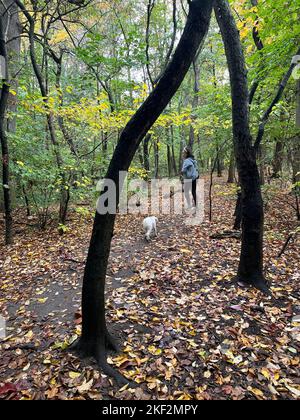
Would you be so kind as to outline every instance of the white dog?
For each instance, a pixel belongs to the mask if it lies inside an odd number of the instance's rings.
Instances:
[[[143,224],[143,226],[145,234],[145,239],[148,241],[150,241],[151,234],[154,233],[155,236],[157,236],[157,228],[156,224],[158,221],[157,217],[152,216],[144,219]]]

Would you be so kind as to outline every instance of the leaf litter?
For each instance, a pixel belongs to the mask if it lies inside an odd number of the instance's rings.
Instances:
[[[239,257],[240,241],[231,239],[211,240],[211,233],[231,230],[235,198],[223,180],[217,180],[214,196],[214,220],[195,227],[185,226],[183,216],[159,216],[159,237],[148,244],[144,240],[141,227],[143,217],[138,215],[119,216],[113,240],[107,280],[107,321],[113,334],[117,336],[123,349],[121,354],[109,356],[108,361],[125,376],[139,384],[137,388],[124,387],[120,389],[111,379],[101,373],[91,361],[81,361],[67,351],[68,345],[80,335],[81,313],[80,309],[81,285],[92,219],[79,217],[75,211],[70,214],[70,231],[61,237],[54,228],[49,228],[46,234],[24,227],[18,234],[14,245],[6,249],[1,245],[0,313],[6,320],[6,337],[0,340],[0,399],[166,399],[170,400],[251,399],[298,399],[300,395],[299,363],[300,336],[299,251],[298,243],[293,243],[279,260],[277,256],[289,233],[295,229],[296,221],[291,208],[291,198],[279,192],[267,209],[265,250],[266,274],[272,285],[273,298],[266,297],[256,290],[238,287],[233,281]]]

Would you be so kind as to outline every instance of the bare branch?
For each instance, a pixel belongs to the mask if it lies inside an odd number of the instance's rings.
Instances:
[[[264,114],[261,120],[256,140],[254,146],[256,153],[258,150],[264,135],[265,129],[265,127],[274,108],[281,98],[288,82],[293,72],[297,65],[297,63],[293,59],[288,70],[281,81],[276,94],[270,105]],[[296,54],[296,55],[300,55],[300,48],[299,48]]]

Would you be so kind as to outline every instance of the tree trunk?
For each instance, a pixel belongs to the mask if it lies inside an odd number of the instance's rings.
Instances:
[[[242,217],[242,194],[239,190],[238,194],[234,216],[235,216],[235,220],[233,229],[235,230],[239,230],[241,229]]]
[[[297,91],[296,96],[296,126],[299,130],[300,128],[300,78],[297,82],[297,86],[296,87]]]
[[[0,16],[0,54],[3,58],[4,63],[1,67],[2,80],[2,84],[0,100],[0,135],[2,158],[2,171],[3,193],[4,199],[5,221],[5,244],[8,245],[12,244],[13,238],[12,227],[12,217],[11,198],[10,181],[9,158],[9,154],[7,134],[6,113],[8,105],[9,91],[9,85],[10,87],[8,72],[8,59],[5,36],[4,16]]]
[[[256,156],[252,141],[249,124],[249,95],[247,83],[247,74],[242,47],[238,30],[227,0],[216,0],[215,12],[222,35],[226,53],[230,75],[232,98],[233,135],[234,137],[235,153],[237,165],[242,192],[242,246],[237,277],[238,281],[252,285],[266,292],[268,288],[263,273],[263,246],[264,214],[263,203],[260,185],[260,178],[256,160]]]
[[[150,171],[150,167],[149,150],[149,143],[151,139],[151,135],[149,133],[145,138],[143,144],[144,168],[148,173]]]
[[[169,145],[167,145],[167,157],[168,171],[168,175],[170,179],[172,175],[172,162],[171,149]]]
[[[24,185],[23,184],[22,189],[23,194],[26,207],[26,211],[27,217],[30,217],[31,215],[30,204],[28,196]]]
[[[218,178],[221,178],[223,176],[222,171],[222,163],[221,158],[219,154],[219,150],[217,150],[218,155],[217,160],[217,165],[216,163],[217,170],[217,174]]]
[[[11,87],[16,93],[18,89],[18,79],[17,75],[19,70],[20,59],[21,41],[20,34],[21,36],[22,28],[19,18],[19,14],[17,12],[17,6],[12,4],[14,0],[5,0],[0,3],[0,11],[1,15],[4,12],[3,7],[4,5],[8,11],[4,15],[4,24],[7,29],[7,50],[9,71],[11,80],[10,81]],[[17,110],[17,96],[10,94],[8,100],[8,110],[13,113]],[[13,117],[7,119],[7,131],[14,134],[16,127],[16,119],[13,115]]]
[[[138,156],[141,167],[144,167],[143,150],[142,152],[141,147],[139,147],[138,150]]]
[[[10,182],[9,159],[9,147],[8,143],[7,132],[14,133],[16,126],[16,121],[15,117],[6,117],[6,111],[15,112],[17,107],[17,100],[15,95],[9,93],[9,87],[17,92],[18,83],[17,76],[20,53],[20,34],[22,29],[20,23],[16,5],[14,5],[12,0],[5,0],[0,3],[0,14],[2,18],[1,27],[1,55],[5,58],[6,74],[3,80],[3,87],[1,90],[0,108],[1,120],[1,138],[2,160],[2,166],[3,200],[4,198],[3,209],[5,211],[6,227],[5,240],[6,244],[11,244],[13,239],[13,227]]]
[[[293,162],[293,176],[294,182],[300,182],[300,134],[298,133],[295,138],[295,145],[294,150],[295,150]],[[298,80],[297,83],[296,115],[296,126],[299,131],[300,129],[300,80]],[[300,189],[298,186],[298,194]]]
[[[200,87],[199,83],[200,77],[200,68],[198,62],[198,55],[197,53],[197,57],[194,59],[193,64],[194,85],[193,97],[192,106],[192,112],[195,113],[199,105],[199,97]],[[193,126],[191,123],[190,129],[189,142],[189,146],[192,150],[195,142],[196,134]]]
[[[279,178],[281,174],[282,170],[283,158],[283,145],[282,141],[278,140],[276,142],[274,156],[272,165],[273,167],[273,172],[272,177],[275,178]]]
[[[121,135],[108,169],[106,179],[113,181],[116,186],[116,202],[118,206],[122,184],[120,185],[120,171],[127,171],[137,150],[140,143],[177,91],[189,69],[202,40],[206,35],[209,25],[213,0],[195,0],[190,2],[190,9],[185,28],[173,57],[160,80],[148,98],[127,124]],[[102,214],[96,212],[93,230],[84,275],[82,297],[82,335],[74,347],[82,356],[94,356],[105,373],[111,375],[120,382],[125,382],[123,378],[108,365],[106,359],[106,349],[116,347],[107,329],[105,317],[105,301],[104,294],[106,273],[116,215],[111,213]]]
[[[261,186],[264,186],[265,184],[265,149],[264,145],[260,145],[258,151],[259,166],[260,178],[260,182]]]
[[[174,130],[173,126],[170,127],[171,135],[171,147],[172,157],[171,155],[173,170],[173,172],[176,176],[177,172],[176,158],[175,154],[174,139]]]
[[[178,159],[178,167],[181,168],[182,166],[182,155],[184,147],[186,143],[185,138],[185,127],[183,126],[180,131],[180,143]]]
[[[154,178],[157,179],[158,179],[159,173],[159,150],[157,140],[154,140],[154,145],[153,149],[154,155]]]
[[[228,175],[228,179],[227,183],[235,183],[235,160],[234,149],[231,153],[230,158],[230,162]]]

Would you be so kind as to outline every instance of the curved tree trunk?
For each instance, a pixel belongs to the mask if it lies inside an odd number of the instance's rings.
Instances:
[[[121,135],[109,166],[106,178],[113,181],[117,187],[116,200],[118,206],[122,184],[119,189],[120,171],[127,171],[131,163],[140,143],[177,91],[189,69],[202,40],[206,35],[209,25],[212,8],[213,0],[195,0],[190,2],[190,10],[187,20],[185,29],[170,63],[151,94],[125,127]],[[115,347],[106,327],[104,294],[106,273],[116,214],[100,214],[96,212],[94,224],[84,275],[82,297],[82,335],[74,347],[82,356],[93,356],[98,361],[104,372],[115,377],[118,381],[122,382],[122,377],[109,366],[106,361],[106,350]]]
[[[240,182],[242,190],[242,246],[237,277],[238,281],[252,285],[264,291],[267,291],[267,286],[263,272],[263,240],[264,212],[260,184],[260,178],[256,160],[256,156],[252,141],[249,125],[249,96],[247,82],[247,75],[244,57],[242,47],[238,30],[227,0],[216,0],[215,12],[222,35],[226,53],[230,75],[232,98],[232,107],[233,129],[235,152],[236,159]]]

